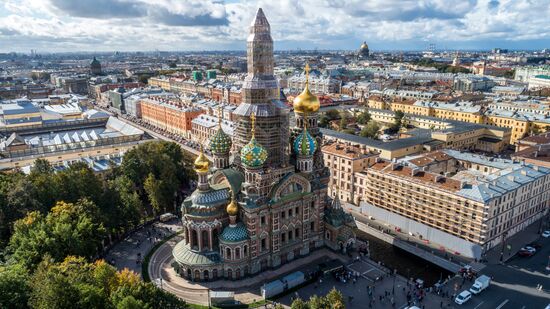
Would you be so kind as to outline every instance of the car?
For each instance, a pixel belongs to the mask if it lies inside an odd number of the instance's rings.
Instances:
[[[456,296],[455,301],[457,304],[461,305],[465,303],[471,299],[472,295],[469,291],[465,290],[460,293],[460,294]]]
[[[527,246],[522,248],[518,251],[518,255],[523,256],[531,256],[535,254],[536,253],[536,249],[530,246]]]
[[[546,238],[550,237],[550,230],[547,230],[542,233],[542,237]]]
[[[543,246],[539,243],[531,243],[527,245],[527,247],[531,247],[535,249],[536,250],[540,250],[542,247]]]

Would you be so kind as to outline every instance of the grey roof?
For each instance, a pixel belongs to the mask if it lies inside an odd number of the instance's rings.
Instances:
[[[0,104],[1,110],[2,113],[6,115],[11,115],[31,113],[36,113],[40,112],[40,108],[34,104],[30,101],[25,99],[19,99],[21,100],[9,101],[15,103],[6,103]]]
[[[550,174],[550,169],[532,166],[523,166],[519,164],[514,164],[514,165],[500,172],[496,175],[488,175],[492,177],[479,184],[467,185],[458,192],[458,195],[485,203],[494,198],[498,198],[503,195],[515,190],[519,187],[534,181],[549,174]]]
[[[10,146],[13,144],[26,144],[25,141],[25,139],[15,132],[10,135],[5,144],[6,146]]]

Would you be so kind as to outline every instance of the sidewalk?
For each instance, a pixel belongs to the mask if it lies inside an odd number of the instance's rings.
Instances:
[[[429,292],[426,286],[423,291],[425,295],[421,301],[416,295],[421,292],[413,284],[403,277],[398,275],[396,276],[389,275],[385,270],[379,268],[377,264],[365,258],[347,264],[348,268],[359,273],[359,278],[355,283],[349,279],[347,282],[342,282],[336,279],[331,275],[327,275],[321,279],[319,283],[309,285],[293,293],[276,300],[276,301],[288,306],[291,304],[293,299],[297,297],[307,300],[314,295],[326,295],[333,287],[340,291],[344,297],[346,308],[351,309],[361,309],[372,308],[376,309],[397,308],[403,308],[415,304],[420,308],[450,308],[454,307],[452,296],[460,285],[461,279],[457,277],[453,277],[442,289],[442,293],[439,295],[434,292]],[[379,276],[383,279],[376,280]]]
[[[530,243],[537,241],[541,236],[538,232],[539,232],[540,220],[537,220],[529,226],[524,230],[513,235],[505,239],[504,246],[500,244],[493,248],[489,250],[486,254],[486,258],[489,264],[499,264],[501,261],[501,251],[502,253],[502,262],[506,262],[510,259],[524,246]],[[510,245],[512,249],[508,249],[508,245]]]
[[[450,261],[457,264],[464,265],[472,265],[475,270],[481,270],[484,266],[483,264],[476,262],[472,259],[467,258],[463,256],[454,254],[446,251],[442,251],[440,244],[428,243],[416,237],[403,233],[396,232],[396,227],[388,223],[388,224],[381,223],[374,220],[370,220],[367,216],[363,214],[353,206],[348,206],[344,208],[354,216],[357,220],[383,232],[399,239],[402,241],[415,246],[427,252]]]

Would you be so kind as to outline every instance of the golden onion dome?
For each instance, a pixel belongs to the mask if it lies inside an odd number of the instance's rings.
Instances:
[[[367,41],[363,42],[363,43],[360,47],[361,50],[368,49],[369,49],[369,47],[366,42]]]
[[[294,98],[293,103],[293,107],[295,112],[302,113],[308,113],[317,112],[320,108],[320,102],[318,98],[310,92],[309,87],[309,66],[307,63],[305,68],[306,74],[306,82],[305,87],[301,94]]]
[[[238,213],[238,209],[239,211],[238,205],[234,198],[234,196],[231,200],[231,202],[227,205],[226,210],[227,214],[231,216],[236,216]]]
[[[210,164],[203,151],[201,146],[201,151],[199,155],[194,162],[194,168],[196,172],[204,173],[209,171],[209,165]]]

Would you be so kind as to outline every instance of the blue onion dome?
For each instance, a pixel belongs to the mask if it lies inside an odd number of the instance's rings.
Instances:
[[[304,127],[303,131],[297,136],[294,142],[294,150],[297,155],[304,156],[313,156],[317,148],[317,144],[316,140],[312,137],[305,127]]]
[[[229,226],[225,227],[220,235],[220,240],[223,242],[240,242],[248,239],[248,232],[246,226],[241,222],[237,222],[239,223],[229,225]]]
[[[259,144],[256,140],[254,135],[248,144],[247,144],[241,149],[240,154],[241,161],[245,166],[250,167],[260,167],[264,164],[267,159],[268,154],[265,148]]]
[[[224,132],[222,128],[221,129],[221,125],[216,132],[210,139],[210,150],[214,153],[228,153],[230,150],[232,145],[232,141],[230,136]]]
[[[241,162],[247,167],[255,168],[260,167],[264,164],[267,159],[268,155],[267,150],[260,144],[256,141],[255,136],[255,120],[256,118],[254,113],[250,114],[251,125],[251,129],[252,137],[248,144],[247,144],[241,149],[240,154]]]

